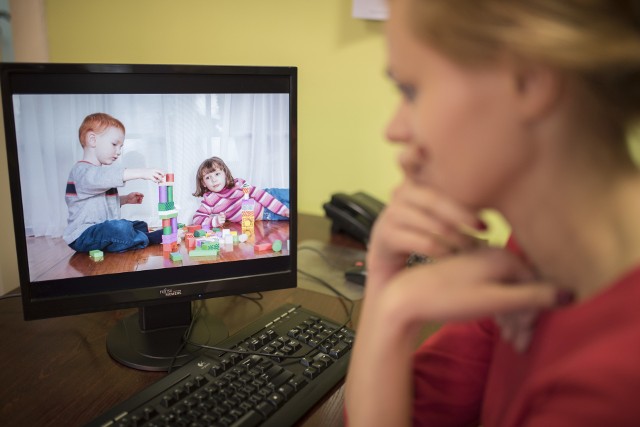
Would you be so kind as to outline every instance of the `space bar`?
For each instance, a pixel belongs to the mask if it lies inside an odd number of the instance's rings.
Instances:
[[[263,421],[263,417],[257,412],[253,410],[251,410],[241,417],[232,424],[231,427],[254,427],[259,425]]]

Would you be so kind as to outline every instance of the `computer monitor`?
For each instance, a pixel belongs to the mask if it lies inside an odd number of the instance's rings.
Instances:
[[[192,306],[196,300],[294,287],[296,283],[296,210],[297,71],[295,67],[79,64],[34,64],[8,63],[0,64],[0,83],[18,266],[25,320],[135,307],[138,312],[116,324],[107,337],[107,350],[113,358],[130,367],[146,370],[168,370],[171,364],[181,365],[191,358],[188,347],[181,350],[183,334],[189,329],[193,341],[212,344],[227,336],[223,324],[212,315],[198,317],[192,326]],[[114,253],[108,248],[83,247],[78,252],[69,247],[68,218],[72,209],[74,221],[100,223],[104,215],[101,204],[69,206],[79,199],[93,197],[114,198],[122,203],[119,214],[147,237],[149,245]],[[101,112],[119,120],[125,129],[120,156],[110,164],[87,160],[79,139],[80,125],[87,116]],[[203,196],[194,196],[201,179],[197,175],[200,164],[214,156],[224,161],[235,180],[236,189],[220,198],[237,210],[222,217],[214,210],[204,212],[207,221],[201,224]],[[117,176],[112,189],[80,192],[74,179],[93,179],[91,173],[69,180],[71,169],[80,161],[91,165],[84,169],[107,171]],[[148,179],[117,179],[122,170],[157,169],[167,174],[158,182]]]

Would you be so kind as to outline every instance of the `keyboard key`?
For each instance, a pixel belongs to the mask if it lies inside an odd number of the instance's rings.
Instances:
[[[271,404],[265,401],[260,403],[256,406],[256,411],[263,415],[265,418],[275,411],[275,407]]]
[[[296,392],[300,390],[309,383],[308,382],[305,378],[304,378],[300,376],[295,376],[295,377],[290,380],[289,379],[288,385],[290,385]]]
[[[251,410],[235,421],[232,425],[232,427],[255,427],[259,425],[263,421],[264,417],[257,411]]]
[[[271,403],[273,405],[277,408],[281,406],[284,402],[284,398],[281,394],[277,393],[272,393],[271,395],[267,397],[267,402]]]

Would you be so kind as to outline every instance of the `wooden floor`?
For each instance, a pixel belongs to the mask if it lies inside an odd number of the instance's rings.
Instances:
[[[122,253],[111,253],[105,252],[103,261],[95,262],[85,253],[75,253],[61,238],[43,237],[27,237],[27,246],[30,277],[32,281],[41,281],[115,273],[166,268],[176,268],[189,265],[215,263],[231,261],[288,255],[287,244],[289,237],[289,221],[256,221],[254,238],[246,242],[232,245],[221,245],[219,254],[214,257],[189,257],[186,245],[179,245],[179,251],[182,255],[183,261],[174,262],[163,256],[162,245],[153,245],[143,249],[133,250]],[[272,243],[276,240],[280,240],[283,244],[283,250],[277,254],[271,250],[258,252],[253,247],[259,243]],[[225,227],[237,231],[240,235],[240,224],[226,222]]]

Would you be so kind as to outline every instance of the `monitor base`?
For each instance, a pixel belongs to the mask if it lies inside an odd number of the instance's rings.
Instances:
[[[145,313],[141,308],[139,312],[122,319],[109,331],[107,338],[107,349],[110,356],[115,360],[124,365],[135,369],[147,371],[166,371],[181,366],[193,358],[199,349],[189,345],[183,347],[183,338],[190,324],[170,325],[155,329],[143,330]],[[208,314],[196,319],[190,334],[190,341],[207,345],[214,345],[228,337],[228,329],[221,319]]]

